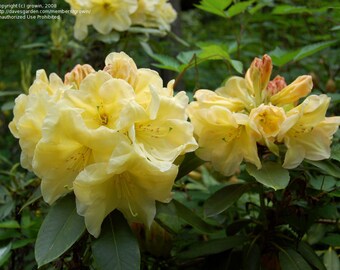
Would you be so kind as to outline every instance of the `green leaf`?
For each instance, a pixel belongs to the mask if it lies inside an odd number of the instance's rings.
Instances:
[[[310,266],[304,259],[301,255],[294,250],[290,248],[286,248],[288,249],[281,249],[279,253],[279,258],[281,269],[282,270],[313,270]]]
[[[7,220],[9,221],[4,221],[0,223],[0,228],[15,229],[20,228],[20,224],[15,220]]]
[[[297,250],[303,256],[306,261],[319,270],[326,270],[326,269],[320,258],[317,255],[311,246],[306,243],[301,241],[302,242],[299,242]]]
[[[12,246],[12,243],[11,242],[5,246],[1,247],[0,248],[0,266],[1,266],[9,259]]]
[[[225,9],[231,4],[232,0],[202,0],[199,5],[195,5],[196,7],[200,9],[208,12],[225,18],[226,16],[226,14],[224,12]]]
[[[234,60],[230,59],[229,61],[232,66],[238,73],[242,74],[243,72],[243,63],[237,60]]]
[[[230,59],[229,53],[228,53],[227,49],[220,45],[216,44],[211,44],[207,45],[201,46],[202,51],[198,54],[198,57],[201,58],[208,58],[211,60],[219,60],[223,59],[228,60]]]
[[[29,198],[26,202],[21,208],[19,212],[19,213],[25,208],[41,198],[42,196],[40,186],[39,186]]]
[[[340,248],[340,235],[338,234],[331,233],[329,234],[321,240],[322,243],[332,246],[337,247],[335,246],[339,246]]]
[[[254,1],[243,1],[245,2],[240,2],[233,5],[227,10],[226,14],[228,18],[230,18],[243,12],[250,6],[251,6]]]
[[[78,240],[85,230],[85,226],[83,217],[79,216],[76,211],[75,199],[74,196],[69,195],[59,200],[50,208],[49,212],[44,220],[38,233],[37,240],[35,246],[35,257],[39,267],[53,261],[65,252]]]
[[[0,97],[9,96],[16,96],[22,93],[23,92],[17,91],[0,91]]]
[[[249,163],[248,163],[246,168],[249,174],[254,177],[257,181],[268,187],[270,187],[276,190],[282,189],[286,187],[288,185],[290,178],[288,170],[282,168],[281,164],[273,162],[265,162],[262,164],[262,168],[258,170],[255,166]]]
[[[98,270],[133,270],[140,269],[140,253],[138,243],[129,226],[129,225],[124,217],[120,212],[116,210],[106,217],[102,225],[102,229],[99,238],[92,242],[92,250],[96,265]]]
[[[207,199],[204,205],[204,214],[207,216],[213,216],[218,214],[226,210],[227,209],[236,201],[247,191],[248,191],[250,187],[248,184],[242,184],[234,184],[226,186],[222,188],[216,192],[210,197]]]
[[[335,250],[334,250],[330,247],[325,253],[323,257],[324,266],[325,265],[327,270],[336,270],[340,269],[340,263],[339,259]]]
[[[303,6],[285,5],[278,5],[273,9],[272,13],[277,15],[288,14],[292,14],[307,13],[311,13],[309,8]]]
[[[336,39],[332,41],[329,41],[321,42],[305,46],[306,47],[303,47],[297,51],[297,55],[295,56],[293,60],[296,61],[300,60],[304,58],[314,54],[337,43]]]
[[[171,201],[173,202],[176,208],[177,215],[182,219],[195,228],[205,233],[211,233],[216,232],[216,228],[212,225],[203,220],[203,219],[196,214],[190,209],[183,204],[175,200]]]
[[[7,217],[11,213],[15,206],[15,204],[12,198],[10,193],[5,187],[0,185],[0,220],[2,220]]]
[[[273,64],[280,67],[293,60],[295,56],[296,56],[298,52],[296,51],[289,52],[289,51],[282,50],[281,48],[277,47],[274,50],[268,53],[272,59]]]
[[[222,239],[216,239],[203,242],[196,243],[188,247],[187,250],[181,251],[178,255],[179,258],[184,259],[194,258],[208,255],[220,253],[227,250],[240,246],[242,246],[248,240],[247,237],[243,236],[232,236],[230,237],[226,237]]]
[[[179,170],[177,175],[176,180],[178,180],[185,176],[190,172],[196,169],[200,166],[206,162],[197,157],[195,153],[193,152],[186,154],[183,161],[182,162],[179,167]]]
[[[174,234],[178,233],[181,229],[184,224],[184,222],[178,217],[176,207],[172,202],[168,203],[163,203],[156,201],[156,207],[157,211],[156,213],[155,220],[164,228],[168,231]]]
[[[12,249],[16,249],[21,248],[35,242],[37,240],[33,238],[31,239],[22,239],[14,241],[13,242]]]
[[[241,269],[248,270],[256,270],[260,269],[261,250],[260,249],[259,245],[255,243],[251,243],[245,253],[243,261],[243,268]]]
[[[340,171],[338,167],[330,161],[328,160],[317,161],[305,160],[305,162],[311,164],[316,167],[322,170],[326,175],[330,175],[337,178],[340,178]]]

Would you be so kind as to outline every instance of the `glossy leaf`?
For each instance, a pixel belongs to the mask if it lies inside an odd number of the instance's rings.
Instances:
[[[286,248],[288,249],[283,249],[279,252],[279,256],[280,264],[282,270],[313,270],[310,266],[304,259],[301,255],[294,250],[290,248]]]
[[[182,259],[194,258],[208,255],[220,253],[227,250],[240,246],[242,246],[247,240],[247,238],[243,236],[232,236],[230,237],[226,237],[222,239],[216,239],[194,244],[189,246],[187,250],[183,251],[178,254],[178,257]]]
[[[273,162],[265,162],[262,164],[262,168],[258,170],[254,165],[248,163],[246,168],[247,168],[248,173],[252,176],[259,182],[268,187],[270,187],[276,190],[282,189],[286,187],[288,185],[290,178],[288,170],[282,168],[281,164]]]
[[[179,170],[176,179],[177,180],[181,179],[183,177],[200,166],[201,165],[205,163],[206,162],[197,157],[195,153],[193,152],[186,154],[183,161],[182,162],[179,167]]]
[[[317,161],[306,160],[304,161],[322,170],[325,174],[333,176],[337,178],[340,178],[340,171],[338,167],[338,166],[327,160]]]
[[[74,196],[68,195],[56,202],[50,209],[40,228],[35,246],[35,257],[39,267],[55,260],[65,252],[78,240],[85,230],[85,226],[83,217],[79,216],[76,211],[75,199]]]
[[[227,209],[236,201],[247,191],[249,190],[249,186],[250,185],[241,183],[242,184],[234,184],[226,186],[222,188],[216,192],[210,197],[207,199],[204,205],[204,214],[207,216],[213,216],[218,214],[226,210]]]
[[[325,266],[327,270],[336,270],[340,269],[340,263],[339,259],[335,250],[330,247],[325,253],[323,257],[323,261]]]
[[[306,243],[301,241],[302,242],[299,242],[297,250],[304,258],[304,259],[317,269],[320,270],[326,270],[326,269],[320,258],[318,256],[314,251],[312,247]]]
[[[0,248],[0,266],[2,266],[9,258],[12,246],[12,243],[11,242],[5,246],[1,247]]]
[[[94,260],[95,258],[96,269],[101,270],[133,270],[140,269],[140,253],[138,243],[129,226],[129,225],[124,217],[120,212],[116,210],[106,217],[102,225],[101,235],[92,243],[92,249]]]

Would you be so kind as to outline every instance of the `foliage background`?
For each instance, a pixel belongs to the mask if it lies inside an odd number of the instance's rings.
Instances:
[[[329,114],[339,115],[340,94],[338,89],[340,82],[339,46],[340,34],[340,8],[336,1],[295,1],[287,0],[233,1],[234,5],[244,3],[245,10],[229,17],[220,16],[195,7],[199,1],[173,1],[173,5],[183,8],[172,30],[178,35],[163,37],[149,35],[142,31],[138,33],[122,33],[118,42],[115,36],[104,38],[93,33],[82,43],[73,38],[74,17],[63,15],[61,21],[33,20],[20,21],[0,20],[0,232],[0,265],[6,269],[32,269],[36,267],[33,250],[35,240],[42,221],[49,207],[41,201],[35,191],[39,185],[39,180],[31,173],[20,168],[19,162],[20,148],[7,127],[11,119],[14,100],[17,95],[28,90],[38,69],[45,69],[47,73],[55,72],[62,76],[77,63],[89,63],[95,68],[103,68],[103,57],[112,51],[124,50],[134,59],[139,67],[151,67],[159,70],[166,82],[172,78],[177,78],[176,90],[185,89],[190,97],[199,88],[214,89],[221,85],[228,77],[245,72],[240,66],[242,62],[246,68],[254,57],[267,53],[273,58],[274,74],[284,75],[288,83],[301,74],[313,75],[314,88],[313,93],[326,93],[333,98]],[[160,207],[158,221],[170,230],[170,234],[159,228],[161,240],[151,241],[141,232],[144,249],[142,265],[143,269],[198,269],[204,269],[212,263],[219,269],[230,269],[241,256],[240,250],[224,250],[214,255],[202,254],[193,245],[198,241],[218,239],[226,232],[219,230],[210,234],[191,219],[194,215],[186,215],[188,210],[203,219],[203,203],[217,190],[234,179],[226,179],[214,171],[207,165],[178,180],[175,189],[175,200],[188,208],[180,212],[173,203],[167,210]],[[275,205],[267,205],[270,210],[267,215],[280,215],[288,225],[282,231],[288,231],[299,239],[304,238],[325,261],[333,262],[335,267],[340,245],[339,224],[339,131],[334,140],[332,168],[322,164],[304,164],[301,169],[308,183],[300,179],[281,192],[263,191],[264,199]],[[260,202],[254,191],[240,196],[238,203],[206,223],[226,229],[229,236],[247,215],[261,220],[261,211],[257,210]],[[89,240],[83,237],[75,247],[55,262],[42,267],[44,269],[76,269],[82,262],[71,259],[79,255],[84,259],[82,269],[93,269],[91,256],[80,247]],[[269,269],[279,269],[278,263],[269,251],[262,258],[262,267]],[[58,3],[58,8],[69,9],[67,3],[53,0],[21,0],[26,3]],[[261,227],[255,225],[242,224],[245,234],[252,233]],[[175,206],[179,220],[169,221],[169,212]],[[230,60],[240,61],[235,67]],[[163,255],[158,253],[160,246],[164,251]],[[13,2],[6,0],[3,4]],[[240,174],[239,178],[248,176]]]

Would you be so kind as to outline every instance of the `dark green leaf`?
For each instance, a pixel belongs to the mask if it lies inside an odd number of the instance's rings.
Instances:
[[[206,162],[197,157],[195,153],[193,152],[186,154],[183,161],[182,162],[179,167],[179,170],[176,179],[177,180],[181,179],[183,177],[200,166]]]
[[[234,184],[226,186],[222,188],[216,192],[210,197],[207,199],[204,205],[204,214],[207,216],[213,216],[218,214],[226,210],[227,209],[236,201],[247,191],[248,191],[250,186],[247,184],[240,183],[242,184]]]
[[[243,219],[241,220],[237,220],[229,225],[228,226],[226,229],[227,236],[228,235],[234,235],[244,228],[245,227],[253,221],[249,219]]]
[[[336,41],[332,40],[334,41],[329,41],[321,42],[314,44],[308,45],[304,47],[303,47],[297,51],[297,55],[295,56],[293,60],[296,61],[300,60],[306,57],[314,54],[337,43],[337,41]]]
[[[194,258],[208,255],[220,253],[227,250],[240,246],[242,246],[247,241],[247,237],[243,236],[232,236],[230,237],[226,237],[222,239],[217,239],[211,240],[204,242],[196,243],[188,247],[187,250],[183,251],[179,253],[178,257],[182,259]]]
[[[286,248],[288,249],[284,249],[280,250],[279,255],[280,265],[282,270],[313,270],[310,266],[304,259],[301,255],[294,250],[290,248]]]
[[[247,250],[243,259],[243,269],[246,270],[256,270],[260,269],[260,264],[261,252],[260,248],[257,243],[253,243],[249,245]]]
[[[317,255],[311,246],[306,243],[301,241],[298,245],[298,252],[303,256],[306,261],[319,270],[326,270],[326,269],[320,258]]]
[[[247,168],[248,173],[252,176],[259,182],[268,187],[270,187],[276,190],[285,188],[288,185],[290,178],[288,170],[282,168],[281,164],[273,162],[265,162],[262,164],[262,168],[258,170],[254,165],[248,163],[246,168]]]
[[[2,220],[8,216],[11,213],[15,206],[15,204],[12,198],[10,193],[4,186],[0,186],[0,220]]]
[[[106,217],[102,225],[102,229],[99,238],[92,242],[92,250],[96,265],[98,270],[133,270],[140,269],[140,253],[138,243],[129,226],[129,225],[124,217],[120,212],[116,210]]]
[[[323,261],[325,266],[327,270],[336,270],[340,269],[340,262],[338,257],[336,251],[331,248],[329,248],[325,253],[323,257]]]
[[[79,238],[85,230],[85,226],[83,217],[79,216],[76,211],[75,199],[74,196],[68,195],[56,202],[50,209],[40,228],[35,246],[35,257],[39,267],[53,261],[69,249]]]
[[[156,221],[170,232],[174,234],[178,233],[182,227],[183,223],[184,224],[177,214],[176,206],[171,202],[169,203],[164,203],[156,202],[156,207],[157,211],[155,219]]]
[[[37,240],[35,239],[22,239],[14,241],[12,243],[12,249],[16,249],[21,248],[30,244],[34,243]]]
[[[227,17],[231,18],[232,17],[239,14],[240,13],[244,12],[249,6],[251,6],[254,1],[243,1],[245,2],[240,2],[233,5],[228,9],[226,13]]]
[[[329,234],[321,240],[322,243],[332,246],[337,247],[335,246],[340,246],[340,235],[338,234],[331,233]]]
[[[19,212],[20,212],[26,207],[30,205],[41,198],[42,196],[40,186],[39,186],[29,198],[26,202],[21,208]]]
[[[216,231],[216,228],[212,225],[208,223],[183,204],[175,200],[173,200],[173,202],[176,208],[177,214],[179,217],[195,228],[201,231],[202,232],[208,233],[212,233]]]

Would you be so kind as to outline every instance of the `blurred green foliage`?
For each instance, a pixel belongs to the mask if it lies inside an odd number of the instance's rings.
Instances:
[[[215,89],[231,76],[243,73],[253,58],[268,53],[272,58],[275,66],[273,75],[283,74],[289,82],[301,74],[313,75],[314,88],[313,93],[326,93],[333,98],[329,113],[339,115],[340,94],[338,89],[340,82],[339,46],[340,36],[339,18],[340,6],[332,0],[319,1],[285,0],[232,1],[224,0],[215,1],[203,0],[191,9],[179,13],[180,24],[174,29],[178,36],[172,35],[165,37],[151,36],[145,31],[123,33],[117,36],[102,37],[92,33],[82,43],[73,38],[74,17],[64,15],[61,21],[35,20],[0,20],[0,237],[0,267],[7,269],[32,269],[36,267],[33,251],[34,243],[40,226],[48,208],[39,198],[39,179],[19,167],[20,147],[7,128],[11,119],[14,100],[18,94],[27,92],[38,69],[45,69],[47,73],[55,72],[61,77],[78,63],[89,63],[95,68],[103,68],[102,58],[110,52],[124,50],[142,67],[153,65],[164,75],[164,79],[177,78],[176,84],[177,90],[185,89],[190,95],[199,88]],[[252,182],[251,176],[241,172],[238,177],[245,183],[224,201],[223,210],[208,218],[209,204],[219,200],[215,192],[222,188],[226,188],[234,179],[227,179],[205,166],[177,180],[175,198],[169,207],[159,204],[156,220],[162,227],[155,229],[162,245],[170,245],[170,249],[159,255],[160,244],[150,242],[146,232],[141,228],[138,238],[143,248],[142,269],[247,269],[254,269],[261,264],[263,269],[279,269],[280,262],[290,266],[293,260],[314,269],[324,269],[314,251],[323,256],[323,262],[329,270],[329,264],[335,266],[340,247],[339,238],[339,131],[334,140],[331,161],[305,162],[298,172],[291,172],[294,179],[284,191],[261,190],[258,197],[259,185],[251,186],[251,193],[246,185]],[[76,246],[53,264],[41,267],[44,269],[91,269],[92,261],[84,247],[90,240],[86,237],[80,239]],[[56,3],[60,9],[69,9],[68,4],[62,1],[50,0],[21,0],[26,3]],[[85,257],[83,268],[71,262],[77,255]],[[189,168],[182,168],[184,176]],[[4,4],[13,2],[6,0]]]

